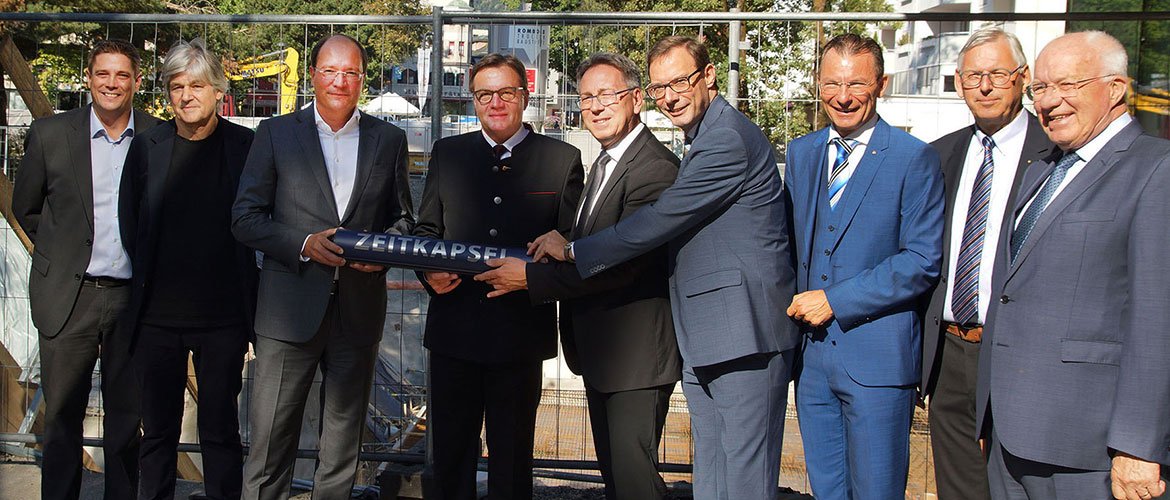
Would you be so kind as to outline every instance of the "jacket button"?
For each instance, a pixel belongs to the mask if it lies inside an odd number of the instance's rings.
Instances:
[[[807,263],[802,263],[802,267],[807,270],[808,268],[808,267]]]
[[[831,232],[835,231],[835,226],[833,225],[829,225],[827,229]]]
[[[499,166],[493,166],[492,168],[492,172],[499,172]]]
[[[93,242],[92,239],[88,239],[85,241],[85,245],[88,246],[92,246]]]
[[[493,198],[493,200],[494,204],[498,205],[502,203],[502,198],[498,196],[497,196]]]
[[[494,228],[493,228],[489,230],[489,235],[493,237],[496,237],[498,234],[498,230]]]
[[[1008,295],[1004,295],[1000,297],[1000,301],[1002,304],[1006,304],[1010,302],[1011,300],[1009,296]]]
[[[822,274],[821,277],[822,281],[827,281],[827,276],[826,274]]]
[[[831,255],[831,251],[829,249],[825,249],[824,251],[824,255],[829,256]]]

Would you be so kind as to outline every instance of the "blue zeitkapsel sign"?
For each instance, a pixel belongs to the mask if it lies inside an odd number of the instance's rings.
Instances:
[[[459,241],[434,239],[410,236],[363,232],[339,229],[332,238],[333,242],[343,248],[343,257],[348,260],[378,264],[395,267],[420,270],[444,271],[465,274],[476,274],[492,269],[484,261],[493,258],[513,257],[532,262],[524,249],[499,247]]]

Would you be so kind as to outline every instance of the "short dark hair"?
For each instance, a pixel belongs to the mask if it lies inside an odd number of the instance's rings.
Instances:
[[[682,47],[689,53],[696,63],[699,70],[704,68],[711,62],[707,47],[693,37],[677,35],[673,35],[659,40],[650,50],[647,54],[647,63],[648,67],[654,61],[676,47]]]
[[[604,65],[610,66],[620,71],[623,75],[627,86],[634,87],[641,87],[641,76],[637,66],[627,57],[620,54],[604,52],[600,52],[592,55],[578,66],[576,73],[576,79],[578,84],[586,72],[595,66]]]
[[[354,37],[344,34],[339,33],[324,37],[317,42],[312,48],[310,56],[310,66],[315,67],[318,59],[319,53],[325,44],[329,41],[335,38],[342,38],[351,42],[358,48],[361,59],[361,67],[363,72],[366,70],[368,62],[368,54],[364,47]]]
[[[847,56],[863,54],[868,54],[873,57],[876,68],[876,78],[881,79],[884,74],[884,59],[882,46],[872,38],[850,33],[834,36],[825,44],[820,53],[817,63],[818,72],[823,63],[824,56],[831,51],[836,51],[843,56]]]
[[[90,52],[87,63],[87,68],[92,68],[98,55],[105,54],[120,54],[125,56],[131,61],[132,67],[135,73],[139,73],[141,60],[138,50],[128,42],[122,40],[111,39],[98,41],[93,47]]]
[[[485,56],[473,65],[469,71],[469,88],[473,87],[475,76],[482,70],[486,68],[497,67],[506,67],[514,71],[520,79],[521,85],[524,89],[528,88],[527,74],[524,65],[518,58],[511,54],[499,53],[492,53]]]

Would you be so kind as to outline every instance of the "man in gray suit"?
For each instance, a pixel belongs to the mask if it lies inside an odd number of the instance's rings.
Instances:
[[[787,393],[799,332],[783,311],[794,295],[795,281],[783,187],[769,141],[759,129],[718,94],[715,69],[704,46],[690,37],[672,36],[659,41],[648,53],[650,84],[645,91],[684,133],[691,150],[682,160],[676,181],[654,202],[608,228],[568,244],[556,233],[547,233],[537,241],[536,259],[545,255],[575,263],[579,274],[586,279],[667,243],[670,267],[670,295],[679,349],[683,359],[683,388],[690,409],[695,447],[694,480],[696,498],[762,499],[776,496]]]
[[[138,50],[124,41],[108,40],[94,45],[84,74],[93,100],[92,105],[35,121],[29,129],[23,160],[17,173],[12,211],[34,245],[29,282],[33,324],[38,328],[45,415],[41,497],[50,500],[78,498],[82,476],[82,425],[89,399],[93,368],[100,355],[104,418],[103,422],[105,498],[131,499],[137,497],[139,418],[138,396],[130,361],[130,332],[118,321],[130,295],[131,264],[123,244],[117,213],[121,171],[132,140],[160,121],[132,105],[141,81]]]
[[[406,167],[406,139],[403,130],[356,110],[363,84],[367,57],[357,41],[345,35],[334,35],[317,42],[310,59],[315,98],[313,105],[296,113],[267,120],[259,126],[240,181],[239,191],[233,210],[233,233],[240,242],[263,252],[255,328],[256,369],[251,414],[251,449],[245,468],[244,498],[276,500],[288,497],[306,398],[318,367],[322,373],[322,411],[318,467],[314,479],[314,498],[350,498],[377,350],[387,309],[383,267],[346,261],[329,237],[340,227],[369,232],[408,232],[412,219]]]
[[[993,279],[994,304],[989,312],[982,343],[976,404],[979,436],[991,440],[988,465],[992,498],[1115,498],[1148,499],[1166,491],[1159,464],[1170,464],[1170,307],[1170,290],[1165,281],[1170,272],[1170,223],[1170,141],[1147,136],[1127,112],[1126,97],[1128,86],[1126,48],[1102,31],[1068,34],[1049,43],[1036,59],[1035,81],[1028,87],[1042,127],[1060,151],[1029,169],[1021,183],[1010,228],[1004,229]]]

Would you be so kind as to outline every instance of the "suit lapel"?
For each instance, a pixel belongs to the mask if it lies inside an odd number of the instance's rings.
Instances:
[[[380,141],[380,132],[368,121],[377,119],[362,113],[359,118],[359,139],[357,163],[352,194],[341,221],[343,225],[352,215],[358,205],[365,186],[370,176],[377,153],[377,145]]]
[[[648,128],[644,128],[632,142],[623,155],[621,160],[615,165],[614,170],[601,188],[596,202],[586,221],[585,227],[581,229],[581,234],[592,234],[598,215],[602,208],[607,205],[609,199],[615,188],[621,180],[631,169],[634,159],[638,157],[641,151],[652,137]]]
[[[944,221],[949,222],[944,224],[942,254],[942,265],[941,272],[945,275],[948,271],[948,267],[951,237],[953,224],[949,224],[953,217],[958,188],[972,137],[975,135],[975,125],[966,128],[961,138],[954,143],[952,148],[946,155],[946,161],[942,166],[945,184],[945,200]],[[959,230],[963,230],[960,225]]]
[[[72,123],[75,133],[68,134],[67,145],[71,158],[74,171],[74,178],[76,182],[90,229],[94,229],[94,210],[92,160],[90,145],[91,136],[89,128],[91,109],[88,105],[83,112],[78,114],[77,118]]]
[[[148,214],[158,214],[163,197],[166,183],[169,172],[173,150],[175,133],[167,133],[150,149],[148,160],[146,193],[148,206]],[[174,127],[172,122],[162,126]]]
[[[330,219],[337,220],[337,207],[328,175],[316,127],[313,108],[310,106],[298,113],[299,124],[296,128],[297,141],[302,149],[303,156],[319,185],[327,202],[327,208],[331,214]]]
[[[1082,169],[1050,202],[1033,227],[1028,238],[1011,267],[1009,278],[1016,272],[1056,217],[1076,199],[1108,172],[1118,163],[1120,154],[1125,151],[1142,132],[1137,122],[1132,122],[1106,144],[1104,148],[1090,161]],[[1020,200],[1025,201],[1031,198],[1030,196]],[[1044,175],[1042,180],[1046,180],[1048,176]],[[1050,172],[1052,167],[1045,169]]]
[[[883,151],[888,148],[889,134],[889,127],[879,118],[875,126],[863,157],[855,169],[846,186],[841,203],[834,211],[833,217],[840,230],[833,232],[832,247],[836,246],[854,217],[884,159]]]

